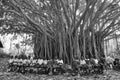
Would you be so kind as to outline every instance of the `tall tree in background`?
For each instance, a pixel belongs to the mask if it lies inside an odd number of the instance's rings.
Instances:
[[[39,58],[44,57],[49,59],[58,57],[56,58],[61,58],[67,63],[71,63],[75,57],[81,58],[81,57],[85,58],[89,57],[90,58],[92,57],[100,59],[104,57],[105,57],[104,52],[104,39],[114,32],[115,31],[119,29],[120,19],[120,5],[119,7],[120,0],[1,0],[2,2],[1,7],[0,7],[4,15],[8,16],[2,19],[0,19],[0,25],[5,24],[7,25],[7,28],[3,31],[21,31],[33,33],[35,35],[34,40],[35,46],[34,53],[36,58]],[[2,31],[6,27],[1,27]],[[12,18],[8,17],[12,16]]]

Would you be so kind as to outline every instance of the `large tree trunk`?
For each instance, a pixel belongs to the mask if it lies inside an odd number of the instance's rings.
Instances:
[[[60,33],[58,33],[56,38],[52,39],[51,39],[45,35],[41,37],[35,38],[38,39],[36,45],[35,43],[35,48],[36,52],[35,57],[40,58],[53,59],[57,58],[59,59],[63,59],[65,63],[70,64],[71,64],[74,59],[75,57],[76,59],[76,57],[80,59],[82,58],[86,59],[84,58],[95,58],[100,59],[105,57],[104,52],[104,46],[103,48],[104,43],[102,42],[104,42],[101,37],[98,33],[96,34],[91,34],[93,35],[88,34],[86,35],[84,34],[83,38],[78,36],[81,36],[79,35],[75,35],[74,38],[72,34],[64,33],[66,34]]]

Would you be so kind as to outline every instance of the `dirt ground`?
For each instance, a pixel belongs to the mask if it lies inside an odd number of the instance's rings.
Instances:
[[[18,73],[10,73],[6,72],[7,69],[8,59],[6,59],[2,58],[1,60],[0,58],[0,80],[120,80],[120,71],[112,71],[114,70],[105,71],[103,75],[99,75],[87,76],[81,76],[83,77],[79,76],[73,76],[75,77],[71,76],[67,76],[61,75],[54,76],[40,75],[27,74],[25,75]]]
[[[16,73],[10,73],[4,72],[0,72],[0,80],[120,80],[120,72],[112,71],[107,71],[104,75],[100,75],[88,76],[82,76],[84,77],[78,76],[74,76],[76,77],[70,76],[62,76],[64,75],[52,76],[40,75],[36,75],[30,74],[24,75]]]

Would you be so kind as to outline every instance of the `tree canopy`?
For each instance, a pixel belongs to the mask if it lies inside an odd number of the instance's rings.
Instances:
[[[35,53],[36,58],[44,57],[49,59],[57,57],[57,58],[61,58],[67,63],[71,63],[77,56],[79,59],[84,58],[90,58],[92,57],[97,58],[101,58],[105,56],[104,53],[104,39],[120,28],[119,26],[120,24],[120,0],[1,0],[0,9],[1,13],[0,24],[1,28],[1,32],[20,32],[29,32],[34,34],[35,36],[34,40],[35,42]]]

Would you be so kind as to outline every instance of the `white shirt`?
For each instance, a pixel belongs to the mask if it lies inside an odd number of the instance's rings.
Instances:
[[[82,64],[86,64],[86,61],[85,60],[81,60],[80,63],[80,64],[84,65]]]
[[[47,64],[48,61],[47,60],[43,60],[43,63],[46,64]]]
[[[43,63],[43,59],[39,59],[38,62],[40,65]]]
[[[98,65],[98,60],[96,59],[94,59],[96,65],[97,63]]]
[[[55,60],[59,63],[63,64],[63,60],[57,60],[59,59]]]
[[[10,58],[9,63],[11,63],[15,60],[11,59]]]

